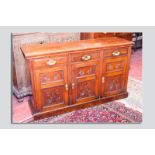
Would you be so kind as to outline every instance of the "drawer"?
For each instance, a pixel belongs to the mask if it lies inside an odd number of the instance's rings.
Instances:
[[[125,48],[116,48],[104,50],[104,57],[107,58],[111,57],[112,58],[121,56],[126,55],[127,55],[128,51],[128,48],[126,47],[127,48],[123,47]]]
[[[51,56],[42,58],[33,59],[32,62],[32,66],[35,68],[51,67],[57,66],[58,65],[67,63],[67,55],[59,55],[55,56]]]
[[[71,55],[71,62],[80,62],[89,61],[96,60],[100,58],[100,51],[97,51],[93,52],[95,51],[89,52],[91,51],[87,52],[73,53]]]

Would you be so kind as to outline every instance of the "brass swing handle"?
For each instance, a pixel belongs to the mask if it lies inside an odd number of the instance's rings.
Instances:
[[[120,51],[115,51],[111,54],[114,56],[119,56],[121,54]]]
[[[82,60],[87,61],[91,59],[91,56],[89,55],[84,55],[83,57],[82,55]]]
[[[46,62],[47,64],[47,65],[51,66],[56,64],[56,60],[52,59],[51,59]]]
[[[68,84],[65,84],[65,88],[67,92],[69,88],[68,89]],[[72,84],[72,89],[76,88],[75,87],[75,84],[73,82]]]

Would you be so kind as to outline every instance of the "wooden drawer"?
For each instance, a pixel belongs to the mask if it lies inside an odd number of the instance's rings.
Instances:
[[[96,60],[100,58],[100,51],[94,51],[96,52],[90,51],[88,52],[73,53],[71,55],[71,62],[80,62],[89,61]]]
[[[48,67],[53,67],[58,65],[67,63],[67,55],[65,54],[63,55],[58,55],[52,56],[41,58],[36,59],[32,60],[32,64],[33,68],[37,68],[35,69],[39,68]]]
[[[106,58],[110,58],[108,57],[112,58],[119,57],[125,55],[127,55],[128,51],[128,48],[126,47],[122,47],[124,48],[116,48],[104,50],[104,57]]]

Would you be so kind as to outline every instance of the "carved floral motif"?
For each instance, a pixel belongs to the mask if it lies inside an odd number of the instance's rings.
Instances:
[[[87,97],[90,97],[95,95],[95,91],[94,93],[95,89],[95,80],[88,80],[90,81],[86,81],[78,83],[77,88],[77,98],[79,99]]]
[[[57,86],[55,87],[54,87],[42,90],[42,98],[43,96],[44,105],[50,105],[54,104],[63,103],[64,101],[64,86]]]
[[[110,63],[107,67],[107,68],[109,71],[113,70],[113,65],[111,64]]]
[[[40,76],[40,80],[41,84],[47,84],[53,81],[64,80],[64,74],[63,70],[59,70],[61,71],[56,71],[49,73],[41,73]]]
[[[41,73],[40,76],[40,80],[41,84],[45,84],[51,82],[51,78],[50,73]]]
[[[81,67],[77,69],[77,75],[78,77],[88,75],[95,74],[95,72],[96,66],[88,66],[86,67]]]
[[[56,71],[52,73],[52,79],[53,81],[62,80],[64,79],[64,74],[63,70],[59,71]]]
[[[107,78],[106,83],[107,83],[106,88],[107,91],[115,91],[121,89],[121,83],[122,79],[121,76],[117,76],[112,78]]]
[[[123,66],[122,62],[117,63],[119,62],[115,63],[113,63],[107,64],[107,71],[115,71],[123,68]]]
[[[122,64],[120,63],[119,63],[115,65],[115,68],[118,69],[123,68]]]

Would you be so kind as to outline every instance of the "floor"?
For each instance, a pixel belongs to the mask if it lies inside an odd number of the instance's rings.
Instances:
[[[142,53],[141,49],[137,50],[131,57],[131,61],[129,75],[128,85],[129,97],[125,99],[121,100],[119,101],[121,101],[127,105],[131,106],[133,108],[142,112],[143,106],[142,101],[143,103],[142,84]],[[133,84],[130,84],[131,83]]]
[[[132,53],[130,67],[129,76],[134,78],[134,79],[142,81],[142,51],[143,50],[139,49],[135,52],[134,53],[133,55]]]
[[[19,104],[15,96],[13,94],[12,103],[12,113],[13,115],[12,119],[12,123],[25,123],[31,121],[29,120],[33,120],[32,114],[28,104],[28,101],[29,97],[25,97],[23,102]],[[132,54],[131,59],[130,69],[129,76],[130,80],[128,81],[134,80],[135,82],[135,79],[137,84],[137,80],[140,85],[141,87],[142,83],[142,50],[140,49],[138,50]],[[133,101],[128,101],[128,99],[127,99],[122,100],[128,104],[132,103],[133,105],[131,106],[139,107],[141,110],[142,106],[142,101],[138,102],[139,104],[137,105],[135,104],[134,106],[134,103],[138,103]],[[130,95],[135,95],[131,93]],[[132,89],[131,87],[130,89]]]

